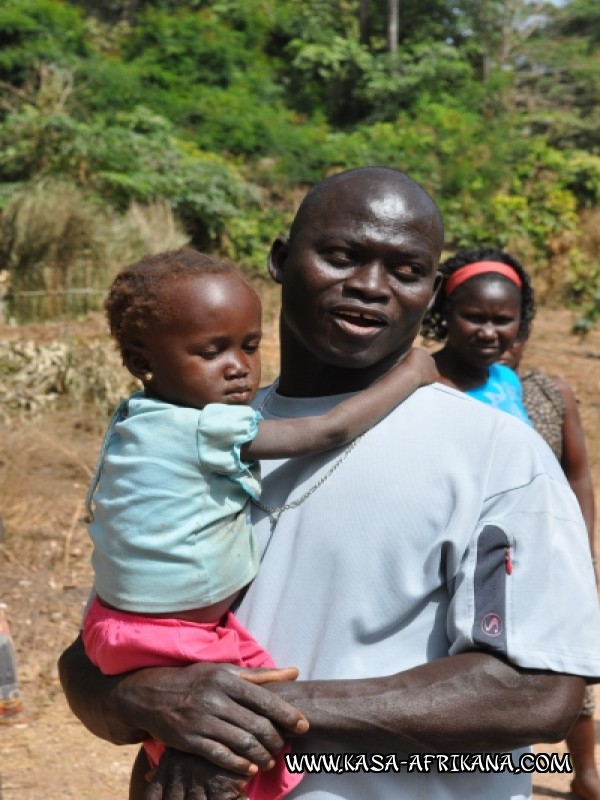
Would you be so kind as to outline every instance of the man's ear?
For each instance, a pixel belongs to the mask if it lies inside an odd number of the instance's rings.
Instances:
[[[273,243],[270,250],[268,260],[268,267],[269,273],[275,282],[281,284],[283,280],[284,266],[289,250],[289,240],[285,237],[278,237]]]
[[[144,376],[152,372],[152,368],[144,347],[137,345],[128,344],[122,348],[122,354],[123,364],[133,376],[141,381],[144,381]]]
[[[433,290],[432,295],[427,307],[428,312],[432,307],[440,290],[443,279],[443,275],[438,270],[434,278]]]

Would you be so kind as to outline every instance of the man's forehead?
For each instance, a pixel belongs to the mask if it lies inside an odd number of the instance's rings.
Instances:
[[[443,224],[437,205],[421,186],[404,173],[387,168],[367,167],[340,173],[326,179],[313,187],[304,198],[292,224],[289,240],[292,245],[298,238],[307,244],[307,239],[314,245],[318,239],[340,236],[347,239],[368,237],[397,239],[427,239],[427,247],[441,250],[443,239]]]
[[[383,238],[430,237],[437,239],[439,230],[439,219],[434,204],[415,201],[404,193],[391,190],[359,193],[330,194],[329,198],[322,198],[323,202],[313,207],[310,214],[304,218],[298,228],[303,237],[307,235],[313,240],[327,237],[348,239],[370,237],[377,239]]]
[[[369,175],[355,172],[343,174],[337,180],[325,181],[319,186],[315,187],[314,198],[317,205],[320,198],[329,203],[335,198],[339,203],[350,202],[370,198],[372,202],[376,201],[385,204],[404,204],[421,201],[423,196],[430,200],[420,186],[400,173],[389,173]]]
[[[326,182],[309,195],[302,216],[310,218],[312,224],[316,218],[323,223],[335,220],[344,215],[356,215],[361,216],[367,212],[372,219],[379,219],[383,221],[408,220],[424,216],[437,216],[437,208],[429,196],[414,181],[402,180],[403,176],[377,175],[369,177],[360,173],[348,174],[345,180]]]

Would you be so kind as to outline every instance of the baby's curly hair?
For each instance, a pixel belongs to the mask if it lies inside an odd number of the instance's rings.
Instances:
[[[115,339],[121,352],[127,343],[138,343],[143,334],[151,328],[158,327],[168,322],[173,312],[163,299],[161,289],[166,282],[171,282],[183,276],[217,274],[234,274],[242,279],[246,280],[229,261],[204,254],[190,248],[186,248],[147,256],[123,269],[115,278],[109,289],[104,305],[111,334]]]
[[[451,275],[463,266],[481,261],[494,261],[506,264],[513,268],[522,281],[521,292],[521,319],[518,338],[524,340],[529,337],[532,321],[535,315],[535,307],[534,292],[530,277],[520,262],[517,258],[501,250],[489,247],[484,247],[465,250],[460,250],[453,256],[440,264],[439,271],[442,276],[442,282],[434,303],[423,319],[421,331],[424,338],[440,342],[445,340],[447,333],[444,315],[445,307],[448,300],[444,290],[446,282]],[[489,277],[487,273],[470,279],[471,280],[483,279]]]

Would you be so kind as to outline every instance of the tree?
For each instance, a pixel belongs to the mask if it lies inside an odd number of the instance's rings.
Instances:
[[[388,0],[388,15],[387,34],[388,50],[393,56],[397,52],[398,46],[399,18],[399,12],[400,0]]]

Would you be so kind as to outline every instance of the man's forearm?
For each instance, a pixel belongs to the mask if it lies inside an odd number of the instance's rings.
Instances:
[[[391,676],[358,680],[307,681],[268,684],[268,689],[252,685],[216,665],[142,671],[119,678],[104,677],[88,662],[80,642],[76,642],[61,658],[60,673],[67,698],[75,714],[95,734],[117,744],[139,742],[147,731],[172,747],[201,755],[216,765],[246,775],[251,762],[263,768],[283,744],[278,731],[304,732],[306,727],[296,727],[303,711],[311,724],[307,736],[334,742],[351,749],[408,752],[460,752],[513,749],[537,742],[562,741],[579,714],[583,693],[583,678],[519,670],[490,655],[476,651],[449,657]]]
[[[271,688],[305,713],[310,723],[308,737],[328,740],[357,751],[372,750],[406,752],[455,752],[511,750],[537,742],[560,741],[566,736],[580,709],[584,681],[578,677],[520,671],[490,655],[472,652],[442,659],[393,676],[363,680],[298,682]]]
[[[59,673],[62,686],[72,711],[89,730],[97,736],[115,744],[133,744],[141,741],[147,736],[144,732],[128,726],[124,718],[125,710],[123,704],[119,702],[119,687],[122,680],[122,676],[112,677],[103,675],[89,660],[85,654],[82,642],[79,638],[63,652],[59,660]]]

